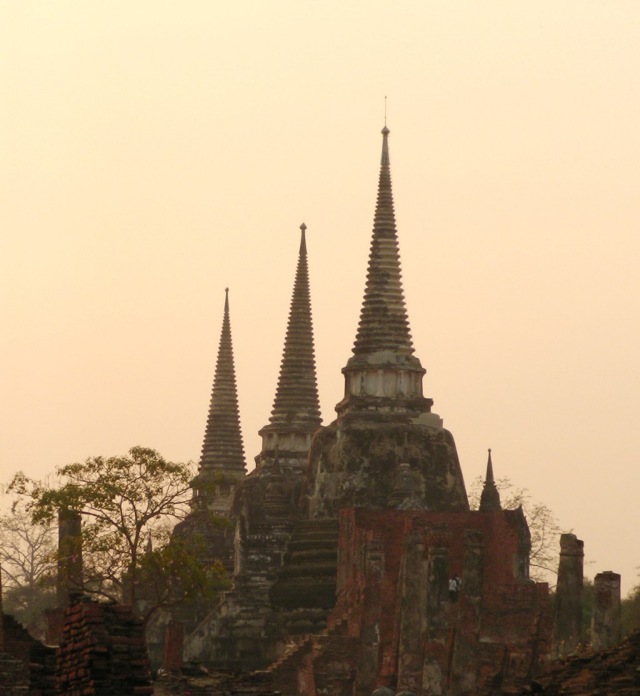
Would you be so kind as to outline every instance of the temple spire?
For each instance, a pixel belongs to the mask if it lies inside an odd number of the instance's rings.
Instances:
[[[498,511],[502,509],[501,506],[500,495],[494,479],[493,468],[491,454],[491,449],[489,449],[485,480],[480,500],[479,510],[482,512]]]
[[[321,421],[316,374],[313,331],[310,296],[306,240],[306,224],[300,226],[301,234],[297,266],[283,353],[277,388],[269,425],[261,431],[261,435],[268,430],[272,432],[301,432],[312,433],[320,427]]]
[[[338,418],[356,410],[365,415],[377,411],[406,411],[416,413],[429,413],[433,401],[423,396],[422,380],[426,371],[414,353],[402,285],[400,259],[391,182],[388,137],[390,132],[385,123],[382,133],[383,138],[377,198],[364,297],[353,352],[342,372],[345,376],[345,396],[336,407]],[[436,417],[438,428],[441,424],[440,419]]]
[[[370,252],[366,286],[358,331],[353,349],[354,355],[367,354],[392,350],[397,353],[410,355],[414,352],[402,287],[400,261],[391,182],[388,140],[389,130],[385,125],[382,131],[383,139],[377,201]]]
[[[192,484],[197,496],[201,484],[223,480],[227,474],[233,479],[243,476],[246,469],[240,424],[236,382],[229,313],[229,291],[227,287],[225,294],[223,321],[208,417],[199,465],[199,471]]]

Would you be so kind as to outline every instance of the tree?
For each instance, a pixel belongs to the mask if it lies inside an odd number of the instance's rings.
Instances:
[[[640,629],[640,583],[634,587],[622,601],[621,608],[622,634],[625,636],[632,632]]]
[[[13,514],[0,516],[0,563],[2,567],[3,597],[3,607],[6,612],[15,616],[36,637],[41,639],[44,635],[43,611],[55,605],[55,558],[54,531],[49,524],[33,524],[23,505],[18,504],[14,506]]]
[[[167,461],[155,450],[134,446],[127,456],[91,457],[84,462],[63,466],[56,471],[62,484],[55,489],[18,473],[9,487],[28,500],[27,507],[35,523],[50,523],[59,511],[76,511],[82,516],[83,592],[124,602],[141,611],[142,618],[146,621],[159,607],[180,601],[192,592],[211,597],[225,582],[221,565],[211,564],[205,567],[198,561],[199,539],[189,539],[188,543],[171,541],[170,528],[188,513],[192,474],[191,465]]]
[[[516,509],[521,506],[527,520],[531,536],[530,573],[531,578],[537,581],[548,581],[550,577],[557,575],[559,556],[559,541],[561,529],[554,514],[548,506],[535,500],[526,488],[516,488],[507,477],[497,479],[496,484],[501,496],[501,504],[503,509]],[[481,494],[484,483],[484,479],[480,475],[472,483],[469,494],[469,502],[471,509],[478,509]]]

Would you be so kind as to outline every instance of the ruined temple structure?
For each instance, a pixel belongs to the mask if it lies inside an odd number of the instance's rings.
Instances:
[[[454,439],[423,392],[424,369],[414,350],[404,298],[391,182],[388,140],[389,131],[385,126],[376,206],[365,291],[353,353],[343,369],[345,389],[333,423],[320,428],[316,380],[304,225],[278,388],[269,424],[262,429],[262,448],[253,471],[238,487],[230,515],[235,519],[234,585],[185,641],[185,657],[220,669],[261,670],[284,695],[368,695],[380,686],[419,695],[494,694],[530,680],[545,669],[551,652],[551,619],[547,585],[529,579],[530,534],[522,510],[502,511],[490,454],[480,511],[470,511]]]
[[[203,556],[207,559],[220,559],[230,572],[233,567],[233,525],[229,522],[232,503],[237,488],[247,473],[239,417],[238,401],[229,312],[229,292],[226,288],[222,327],[209,410],[198,472],[192,483],[193,494],[190,513],[185,520],[177,525],[173,533],[176,538],[197,537],[204,540]]]
[[[233,551],[234,527],[231,510],[234,497],[246,474],[245,458],[240,424],[229,306],[229,290],[226,288],[222,325],[210,403],[198,471],[191,484],[192,494],[189,515],[173,529],[172,542],[188,544],[204,564],[221,563],[230,578],[234,568]],[[210,602],[195,597],[192,601],[184,602],[170,610],[163,608],[155,612],[146,627],[146,637],[149,656],[154,670],[162,665],[167,627],[171,621],[179,621],[187,632],[191,632],[210,610]],[[139,609],[144,608],[144,589],[140,588],[137,596],[141,599]]]
[[[262,447],[256,458],[256,466],[239,488],[231,511],[236,523],[234,583],[232,590],[224,595],[220,604],[187,640],[186,657],[224,668],[250,669],[268,664],[278,657],[286,631],[280,626],[270,596],[288,550],[292,550],[291,536],[300,530],[299,502],[305,479],[306,464],[312,437],[321,425],[316,373],[306,240],[306,226],[303,222],[300,228],[301,234],[297,265],[278,383],[269,423],[261,429]],[[338,526],[332,521],[329,532],[329,552],[333,560],[329,606],[332,606],[335,589],[335,561]],[[320,629],[326,624],[326,608],[320,610]]]

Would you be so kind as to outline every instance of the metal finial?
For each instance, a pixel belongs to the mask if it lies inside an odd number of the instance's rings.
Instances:
[[[384,100],[385,100],[384,113],[384,127],[381,132],[385,137],[390,133],[389,129],[387,127],[387,98],[385,95]]]

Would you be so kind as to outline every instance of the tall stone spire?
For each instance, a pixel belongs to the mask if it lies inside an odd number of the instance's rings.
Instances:
[[[317,384],[306,241],[306,224],[300,226],[301,234],[297,266],[283,353],[275,398],[269,424],[260,430],[263,441],[262,453],[258,457],[258,464],[267,459],[267,453],[276,453],[281,465],[291,456],[305,459],[313,433],[321,426],[321,420]]]
[[[491,454],[491,449],[489,449],[485,480],[480,500],[479,510],[483,512],[501,511],[501,504],[500,495],[494,479],[493,468]]]
[[[300,227],[301,235],[298,261],[278,385],[270,420],[271,426],[282,426],[287,430],[298,428],[302,430],[317,430],[321,424],[321,420],[317,385],[309,284],[307,254],[305,233],[307,226],[303,223]]]
[[[426,371],[415,356],[404,297],[391,181],[388,138],[390,130],[385,126],[382,131],[383,140],[378,189],[364,298],[352,356],[343,370],[345,377],[345,399],[336,407],[339,415],[360,407],[364,410],[394,408],[415,411],[429,411],[432,402],[422,395],[422,378]],[[367,404],[357,402],[360,398],[367,398]],[[389,398],[394,399],[393,407],[388,403]],[[381,399],[388,402],[383,406]]]
[[[370,251],[366,286],[358,331],[353,350],[355,355],[371,354],[377,352],[391,350],[397,353],[410,355],[414,353],[402,287],[400,261],[392,191],[388,142],[389,129],[385,126],[382,131],[383,141],[377,200]]]
[[[240,424],[236,382],[229,313],[228,287],[225,291],[225,299],[223,321],[207,423],[197,476],[193,479],[194,501],[203,502],[211,509],[217,512],[226,513],[230,507],[230,497],[236,482],[244,476],[246,469]]]

